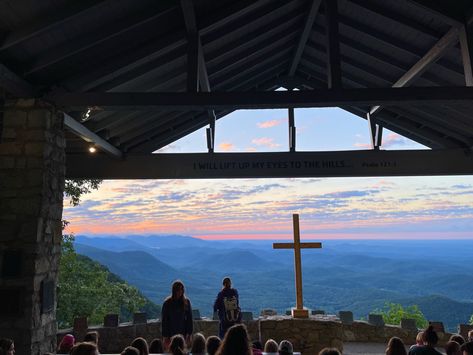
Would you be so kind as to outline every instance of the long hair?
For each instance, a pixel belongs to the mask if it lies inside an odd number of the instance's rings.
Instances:
[[[206,340],[203,334],[201,333],[196,333],[195,335],[194,333],[191,349],[191,353],[194,354],[205,354],[206,350]]]
[[[215,336],[210,336],[207,338],[206,345],[206,350],[208,354],[209,355],[215,355],[221,343],[221,341],[219,337]]]
[[[152,340],[149,347],[149,352],[153,354],[157,354],[162,353],[164,352],[162,340],[158,338],[156,338]]]
[[[77,343],[71,350],[70,354],[73,355],[93,355],[97,354],[98,350],[97,346],[93,343],[87,342],[83,342],[81,343]]]
[[[321,350],[318,355],[341,355],[340,351],[338,349],[334,348],[325,348]]]
[[[427,329],[424,332],[423,337],[424,343],[428,345],[429,346],[433,347],[437,344],[438,340],[438,336],[434,329],[432,325],[429,325]]]
[[[272,353],[273,352],[278,352],[278,344],[275,340],[271,339],[268,339],[265,344],[264,347],[264,352]]]
[[[73,335],[71,334],[66,334],[62,339],[58,346],[57,352],[60,353],[69,353],[75,343],[75,339]]]
[[[149,350],[148,345],[145,339],[141,337],[137,337],[139,338],[136,338],[132,341],[131,346],[136,348],[140,351],[140,355],[149,355]]]
[[[388,355],[407,355],[407,353],[404,344],[400,338],[396,337],[393,337],[389,340],[388,345],[385,354]]]
[[[171,338],[170,348],[170,352],[174,355],[185,355],[185,341],[183,336],[179,334],[175,335]]]
[[[99,333],[96,331],[91,331],[87,333],[84,338],[84,342],[91,342],[96,344],[97,345],[98,345],[99,337]]]
[[[229,328],[216,354],[219,355],[252,355],[252,351],[249,338],[245,324],[237,324]]]
[[[13,344],[14,344],[13,340],[8,338],[4,338],[0,339],[0,355],[2,355],[7,354],[7,353],[10,349],[12,345]]]
[[[177,301],[183,308],[187,306],[189,303],[187,298],[185,295],[185,287],[182,281],[181,280],[177,280],[173,282],[171,291],[171,295],[166,298],[166,302],[168,300]],[[182,289],[182,296],[178,296],[178,292]]]

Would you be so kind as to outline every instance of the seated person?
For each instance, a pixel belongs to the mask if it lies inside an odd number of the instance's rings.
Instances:
[[[131,346],[127,346],[121,353],[120,355],[140,355],[140,351],[136,348]]]
[[[141,355],[149,355],[149,350],[147,342],[144,338],[140,337],[137,337],[132,341],[131,346],[139,350],[140,354]]]
[[[66,334],[62,339],[59,345],[58,346],[57,353],[65,354],[69,354],[71,350],[75,343],[75,339],[73,335],[71,334]]]
[[[429,325],[427,329],[425,330],[422,338],[423,340],[424,346],[420,347],[416,347],[409,350],[409,355],[443,355],[434,348],[438,342],[438,335],[434,330],[432,325]]]
[[[282,340],[279,345],[278,350],[279,355],[293,355],[293,346],[291,342],[287,340]]]
[[[149,349],[150,354],[160,354],[164,352],[162,340],[158,338],[156,338],[152,340],[150,344]]]
[[[453,341],[457,342],[459,345],[463,345],[461,344],[465,343],[465,339],[459,334],[454,334],[450,337],[449,341]]]
[[[81,342],[83,343],[77,343],[72,349],[70,353],[72,355],[99,355],[98,349],[96,345],[93,343],[85,342]]]
[[[269,353],[278,353],[278,345],[276,341],[272,339],[268,339],[265,344],[264,348],[264,352]]]
[[[450,341],[446,344],[445,349],[446,355],[462,355],[460,349],[460,344],[455,341]]]
[[[473,355],[473,341],[468,341],[470,342],[467,342],[462,345],[461,344],[460,350],[462,351],[462,355]]]
[[[191,354],[194,355],[205,355],[206,349],[206,340],[203,334],[201,333],[195,333],[193,337],[191,349]]]
[[[318,355],[342,355],[338,349],[334,348],[325,348],[321,350]]]
[[[206,350],[208,355],[215,355],[221,343],[221,341],[219,337],[215,336],[210,336],[207,338],[206,345]]]

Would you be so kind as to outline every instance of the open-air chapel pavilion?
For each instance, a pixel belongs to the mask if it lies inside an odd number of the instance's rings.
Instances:
[[[56,285],[60,247],[64,178],[207,178],[472,174],[473,166],[471,151],[473,143],[473,74],[473,0],[444,0],[139,0],[3,0],[0,7],[0,335],[15,338],[19,354],[40,354],[54,350],[56,338]],[[214,153],[215,122],[236,109],[288,108],[288,152],[275,153]],[[339,152],[297,152],[295,107],[339,107],[364,119],[371,138],[372,150]],[[151,154],[155,151],[202,127],[207,127],[207,154]],[[383,151],[383,127],[431,148],[418,151]],[[93,145],[97,153],[88,152]]]

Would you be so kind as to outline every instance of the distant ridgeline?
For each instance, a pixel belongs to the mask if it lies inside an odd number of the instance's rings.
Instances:
[[[341,310],[351,310],[356,318],[366,317],[373,310],[383,308],[386,302],[393,302],[404,306],[417,305],[427,319],[443,321],[447,330],[455,332],[458,324],[467,324],[473,312],[473,265],[470,258],[473,253],[473,241],[351,241],[323,241],[324,247],[320,253],[302,252],[304,299],[304,305],[311,309],[322,309],[331,314],[337,314]],[[271,308],[283,315],[295,302],[294,289],[293,253],[288,250],[273,250],[270,241],[209,241],[183,236],[143,236],[90,238],[77,236],[75,246],[76,251],[104,265],[113,273],[139,289],[141,293],[157,304],[161,304],[163,300],[170,292],[170,284],[176,279],[183,280],[193,307],[200,309],[201,314],[211,318],[213,301],[221,286],[221,279],[229,274],[240,294],[240,302],[244,311],[250,311],[257,315],[264,308]]]

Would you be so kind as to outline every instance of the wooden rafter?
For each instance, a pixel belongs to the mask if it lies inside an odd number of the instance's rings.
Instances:
[[[302,107],[333,107],[347,105],[408,105],[418,103],[452,102],[473,101],[473,88],[467,87],[404,87],[402,88],[333,89],[306,91],[245,92],[174,93],[137,92],[61,93],[48,95],[45,98],[58,106],[71,109],[81,109],[93,106],[110,110],[167,109],[176,110],[237,109],[256,109]]]
[[[453,27],[418,61],[403,75],[391,86],[394,88],[399,88],[408,86],[416,79],[421,76],[424,71],[432,64],[436,62],[446,51],[448,49],[458,42],[459,28],[457,27]],[[370,113],[373,117],[381,108],[380,106],[375,106],[370,109]]]

